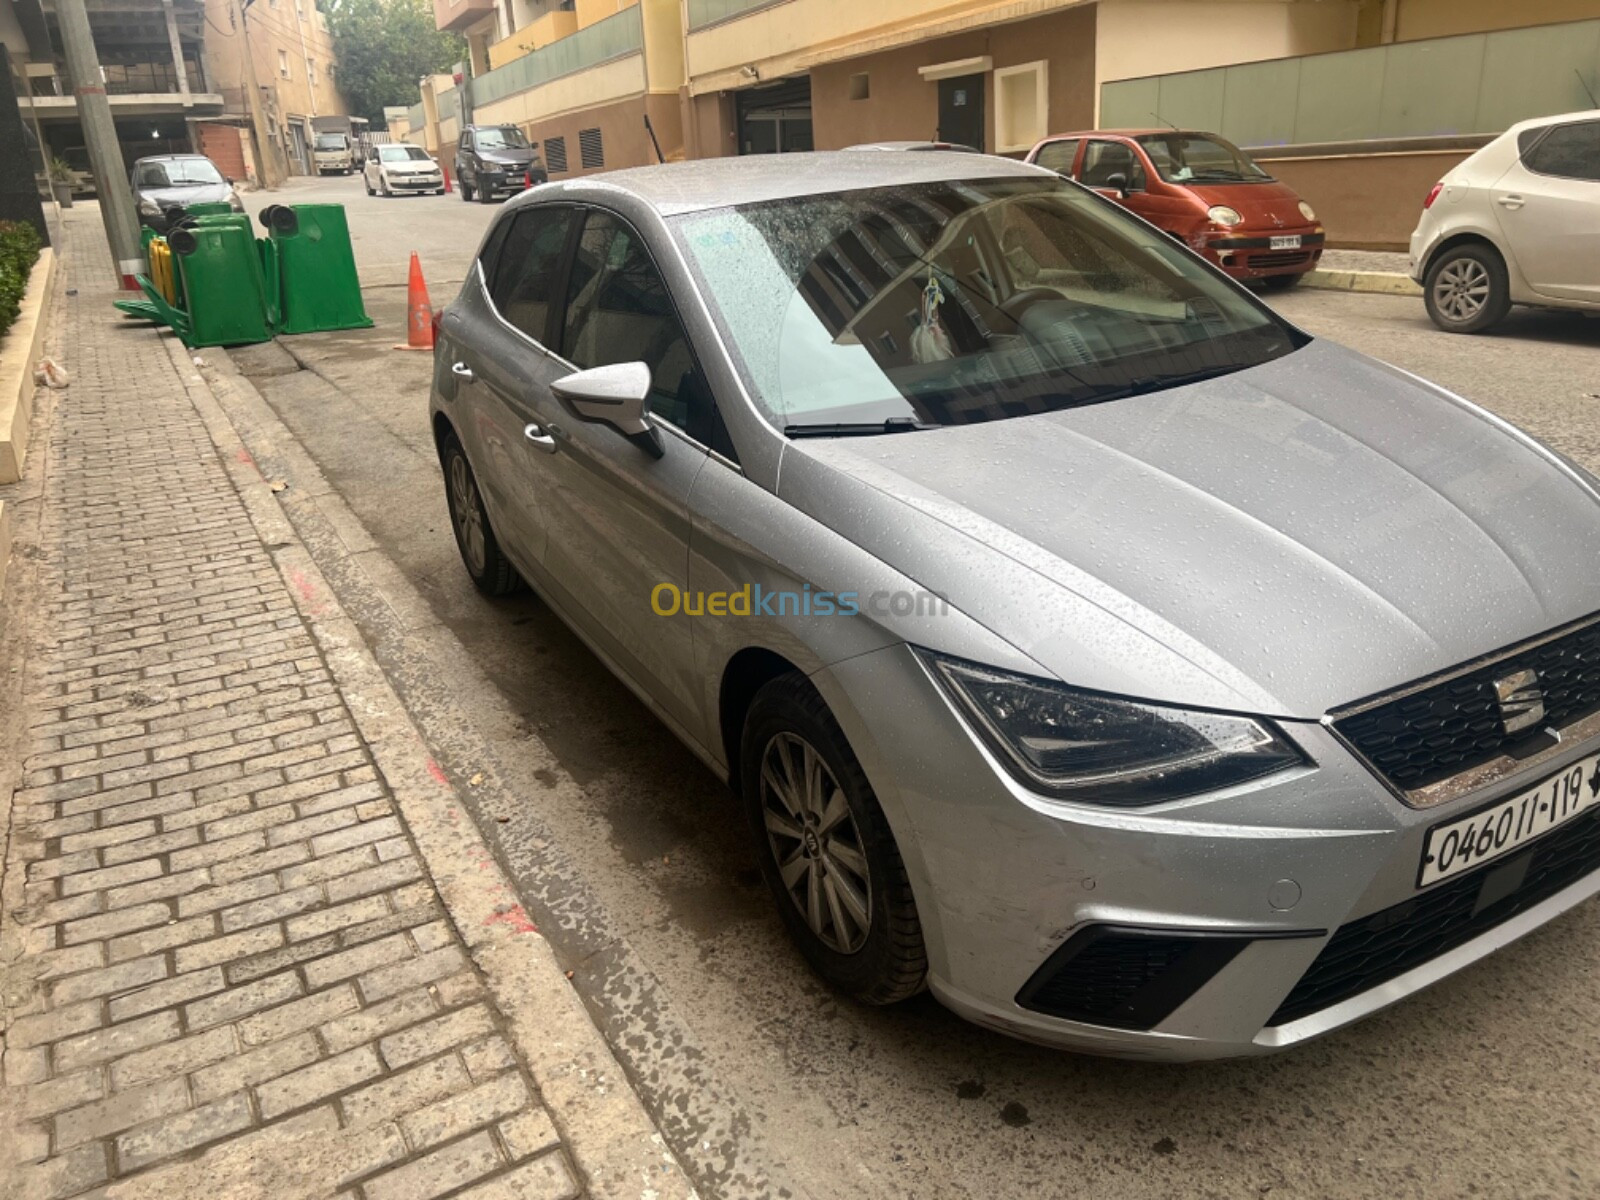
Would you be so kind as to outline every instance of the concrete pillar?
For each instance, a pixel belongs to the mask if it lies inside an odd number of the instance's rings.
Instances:
[[[173,0],[162,0],[165,23],[175,70],[179,85],[180,94],[185,97],[189,97],[191,89],[182,49],[175,13]]]

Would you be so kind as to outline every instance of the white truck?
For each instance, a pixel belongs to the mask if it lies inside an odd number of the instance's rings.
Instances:
[[[348,133],[337,131],[320,131],[314,135],[313,152],[314,168],[318,175],[335,173],[349,175],[357,165],[356,151],[351,137]]]

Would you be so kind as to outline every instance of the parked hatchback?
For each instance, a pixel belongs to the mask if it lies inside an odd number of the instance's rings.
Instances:
[[[141,158],[134,163],[130,177],[140,223],[159,232],[166,232],[175,220],[181,218],[189,205],[200,203],[227,203],[235,213],[245,210],[231,180],[227,179],[209,158],[199,155],[161,155]]]
[[[371,146],[363,167],[364,183],[368,195],[380,194],[387,197],[398,194],[430,192],[444,194],[444,181],[439,164],[421,147],[400,142]]]
[[[1600,310],[1600,113],[1590,111],[1526,121],[1514,126],[1453,169],[1429,192],[1410,244],[1411,274],[1423,286],[1426,309],[1436,325],[1451,333],[1483,332],[1500,321],[1514,304],[1593,311]]]
[[[1313,209],[1288,186],[1272,177],[1244,152],[1215,134],[1167,129],[1086,132],[1053,136],[1037,144],[1025,159],[1113,197],[1140,216],[1179,239],[1238,280],[1260,280],[1268,287],[1291,287],[1320,260],[1326,234]]]
[[[889,1003],[928,987],[957,1013],[1021,1037],[1112,1053],[1176,1059],[1259,1053],[1296,1044],[1375,1011],[1493,951],[1600,889],[1600,483],[1532,440],[1443,389],[1298,330],[1157,229],[1046,171],[987,155],[834,153],[675,163],[536,188],[500,214],[439,326],[430,407],[451,522],[469,576],[491,596],[528,583],[738,796],[781,920],[820,976],[862,1002]]]
[[[518,127],[510,125],[470,125],[461,133],[456,154],[456,170],[459,190],[464,201],[478,200],[489,203],[547,179],[546,171],[537,151]]]

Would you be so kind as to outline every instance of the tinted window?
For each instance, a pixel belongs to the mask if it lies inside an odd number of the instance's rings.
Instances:
[[[1080,180],[1087,187],[1112,188],[1111,176],[1118,173],[1124,176],[1130,188],[1142,189],[1146,182],[1146,173],[1130,147],[1122,143],[1090,141],[1086,150]]]
[[[1525,164],[1530,170],[1547,175],[1584,180],[1600,181],[1600,121],[1587,121],[1553,127],[1524,158]]]
[[[1059,178],[1037,175],[877,188],[729,207],[673,218],[671,223],[756,404],[776,427],[895,421],[960,425],[1119,400],[1254,366],[1292,353],[1304,340],[1263,305],[1221,279],[1166,235]]]
[[[644,361],[652,372],[652,412],[694,434],[691,410],[710,400],[665,284],[638,233],[610,213],[592,212],[587,221],[572,265],[562,355],[582,369],[622,362]]]
[[[516,215],[495,258],[491,286],[492,301],[508,322],[542,344],[548,340],[548,321],[552,304],[557,300],[558,269],[577,210],[566,207],[538,207],[524,210]]]
[[[1078,139],[1050,142],[1041,148],[1035,161],[1037,165],[1064,175],[1069,175],[1080,144]]]

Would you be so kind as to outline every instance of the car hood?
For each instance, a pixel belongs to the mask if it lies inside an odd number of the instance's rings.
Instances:
[[[1188,184],[1184,185],[1208,207],[1223,205],[1234,208],[1244,219],[1241,228],[1252,229],[1302,228],[1309,224],[1299,209],[1300,197],[1293,189],[1277,181],[1255,183],[1219,184]]]
[[[492,165],[525,167],[531,164],[534,158],[532,150],[522,151],[509,150],[507,151],[479,152],[478,157],[485,165]]]
[[[992,630],[1054,674],[1077,685],[1172,702],[1305,718],[1466,661],[1600,609],[1600,495],[1570,466],[1497,418],[1393,367],[1319,341],[1272,363],[1200,384],[1082,408],[934,431],[789,443],[781,465],[780,494]]]
[[[186,207],[192,204],[227,202],[233,198],[232,185],[222,184],[139,189],[139,198],[153,201],[163,210],[174,204]]]

